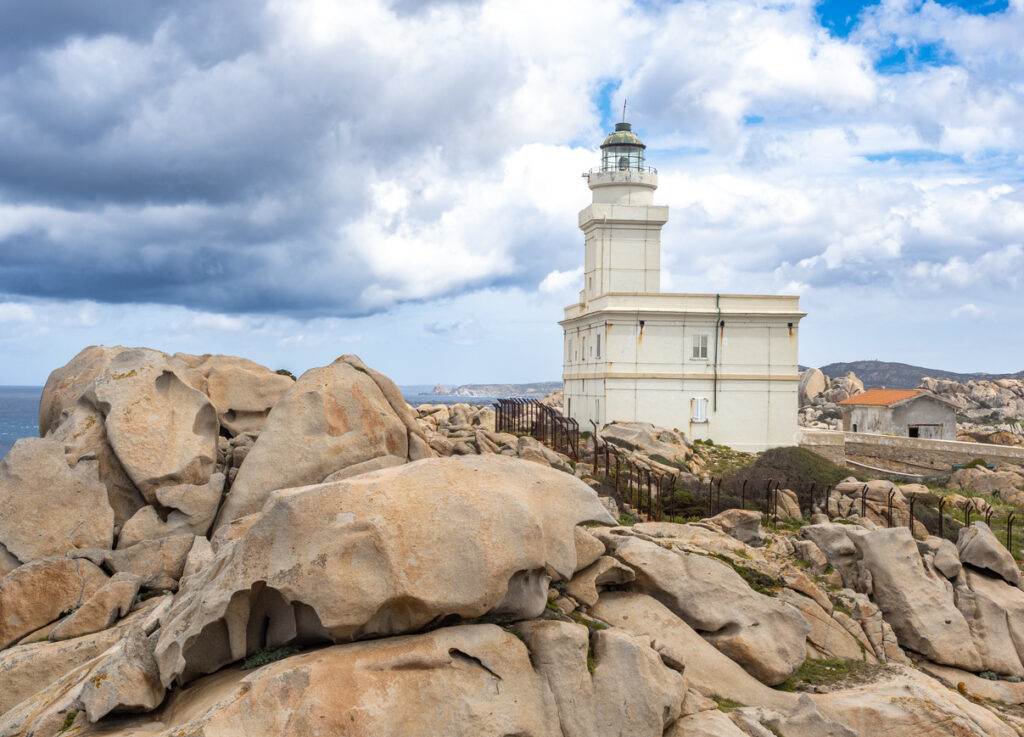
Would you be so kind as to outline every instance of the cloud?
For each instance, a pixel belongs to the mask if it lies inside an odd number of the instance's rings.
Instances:
[[[580,266],[574,269],[562,271],[555,270],[548,273],[540,283],[538,288],[541,292],[548,293],[554,293],[567,291],[582,284],[583,272],[583,267]]]
[[[458,338],[499,354],[508,347],[490,341],[492,323],[528,313],[535,322],[514,336],[536,354],[580,280],[581,240],[574,215],[591,197],[578,174],[597,164],[596,146],[628,96],[630,114],[661,177],[655,200],[672,208],[663,236],[664,287],[679,291],[805,292],[810,340],[817,318],[849,342],[875,340],[858,317],[866,304],[888,305],[894,331],[943,331],[947,315],[967,304],[984,305],[986,321],[1019,324],[1024,202],[1019,173],[1024,156],[1024,63],[1017,49],[1024,30],[1024,5],[981,16],[935,1],[869,4],[838,36],[820,25],[817,3],[583,0],[552,4],[531,0],[329,2],[325,0],[194,3],[53,2],[46,7],[0,0],[0,93],[0,304],[26,305],[36,320],[18,322],[27,347],[39,329],[63,346],[102,339],[164,339],[138,327],[148,318],[185,345],[265,336],[268,346],[329,354],[351,341],[373,346],[371,315],[405,323],[427,352]],[[930,305],[925,323],[889,302],[907,287]],[[447,314],[452,303],[473,303],[479,316]],[[132,312],[121,325],[110,305]],[[484,301],[499,293],[501,310]]]
[[[977,317],[985,313],[983,309],[972,303],[965,303],[954,309],[950,312],[950,316],[954,318],[966,317],[971,318]]]
[[[0,322],[31,322],[35,320],[35,314],[30,306],[13,302],[0,302]]]

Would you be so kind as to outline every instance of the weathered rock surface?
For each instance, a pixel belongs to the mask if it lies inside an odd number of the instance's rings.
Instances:
[[[162,629],[157,654],[165,684],[209,672],[264,647],[296,641],[335,641],[410,632],[443,617],[475,618],[497,608],[522,618],[540,614],[546,602],[547,574],[569,580],[576,568],[575,525],[586,521],[613,522],[591,488],[569,475],[499,456],[470,456],[462,458],[430,459],[334,483],[283,491],[274,495],[260,516],[235,540],[220,546],[213,561],[188,579]],[[263,631],[248,624],[265,620],[270,624]]]
[[[758,679],[770,685],[784,681],[800,666],[805,656],[805,640],[809,627],[795,608],[754,591],[730,566],[706,556],[667,550],[655,544],[634,538],[620,543],[615,551],[616,557],[636,571],[638,587],[661,601],[693,628],[703,633],[712,644]]]
[[[907,528],[893,528],[864,532],[851,537],[873,579],[873,598],[898,636],[900,644],[937,662],[976,671],[984,669],[983,661],[972,641],[967,623],[954,604],[951,590],[943,578],[926,570],[922,563],[916,544]]]
[[[174,484],[202,485],[208,483],[216,457],[216,444],[219,428],[216,412],[206,396],[191,387],[183,377],[179,365],[158,352],[142,349],[127,349],[115,355],[104,373],[94,381],[86,396],[104,416],[107,437],[125,471],[150,503],[156,502],[156,491],[160,486]]]
[[[704,521],[717,527],[727,534],[748,545],[757,546],[764,544],[764,531],[761,525],[762,513],[754,510],[728,509]]]
[[[112,712],[151,711],[163,701],[165,690],[160,682],[152,651],[153,645],[151,633],[157,625],[158,610],[154,609],[137,623],[125,628],[110,647],[92,659],[68,671],[51,684],[20,702],[0,717],[0,734],[4,737],[59,734],[68,730],[80,711],[89,721],[94,722]]]
[[[961,563],[992,572],[1013,585],[1018,585],[1021,579],[1019,567],[1007,548],[1002,545],[984,522],[978,521],[959,531],[957,547]]]
[[[189,733],[243,737],[284,736],[305,737],[312,734],[393,735],[443,735],[471,737],[602,737],[609,735],[660,737],[679,715],[684,690],[682,677],[666,667],[644,641],[616,631],[594,634],[591,674],[588,664],[587,630],[581,626],[551,622],[530,622],[523,631],[523,641],[493,625],[469,625],[443,628],[423,635],[336,646],[291,657],[250,674],[232,671],[206,679],[175,695],[156,716],[128,721],[123,731],[108,734],[134,734],[145,725],[147,733],[165,735]]]
[[[126,616],[134,603],[140,584],[140,579],[132,574],[118,573],[112,577],[69,616],[61,620],[49,633],[49,640],[54,641],[70,639],[98,632],[107,629],[119,619]]]
[[[559,732],[552,724],[552,732],[567,737],[602,737],[606,735],[661,735],[680,715],[685,688],[683,676],[665,666],[659,656],[650,646],[650,640],[612,630],[596,632],[592,637],[582,625],[551,621],[532,621],[517,625],[515,629],[527,645],[531,661],[550,689],[557,707]],[[588,653],[592,647],[592,665],[588,666]]]
[[[0,462],[0,544],[22,562],[63,554],[77,548],[110,547],[113,540],[114,514],[108,502],[106,488],[99,482],[96,461],[81,461],[73,468],[69,466],[60,443],[52,438],[26,438],[18,441]]]
[[[288,376],[278,374],[255,362],[239,357],[219,355],[189,356],[184,354],[175,354],[174,358],[186,363],[202,377],[202,382],[198,388],[207,396],[216,410],[220,424],[234,435],[246,432],[261,432],[269,412],[293,385],[294,381]]]
[[[394,385],[389,379],[367,369],[356,356],[342,356],[328,366],[307,371],[286,393],[270,414],[257,442],[244,460],[222,510],[219,525],[259,510],[273,490],[321,483],[333,475],[335,480],[429,456],[430,451],[410,411]]]
[[[157,501],[165,508],[171,510],[166,515],[166,519],[162,519],[154,506],[143,507],[125,522],[118,537],[117,548],[127,548],[144,541],[185,534],[205,536],[211,528],[224,491],[225,477],[223,473],[213,473],[205,485],[182,484],[163,486],[156,490]]]
[[[666,663],[683,672],[689,686],[707,697],[727,699],[742,704],[756,704],[777,708],[790,706],[796,697],[792,694],[772,689],[755,679],[738,664],[723,654],[663,604],[650,596],[633,592],[604,592],[593,610],[594,616],[616,627],[631,633],[651,638],[654,647]]]
[[[26,635],[56,620],[63,614],[79,607],[107,582],[107,576],[91,561],[60,557],[37,560],[19,567],[0,580],[0,649],[4,648]]]
[[[677,430],[659,428],[649,423],[631,422],[612,422],[602,428],[600,432],[601,438],[621,448],[639,453],[659,462],[678,466],[686,464],[692,454],[692,445],[685,435]]]
[[[600,588],[604,586],[626,584],[636,579],[633,569],[626,566],[610,556],[602,556],[593,564],[576,574],[566,587],[566,592],[576,600],[588,606],[593,606],[597,602]]]
[[[53,684],[70,671],[94,659],[119,641],[127,626],[140,624],[159,606],[166,602],[161,597],[148,600],[113,627],[92,634],[58,642],[44,641],[22,644],[0,651],[0,681],[4,686],[0,691],[0,716],[20,702]]]

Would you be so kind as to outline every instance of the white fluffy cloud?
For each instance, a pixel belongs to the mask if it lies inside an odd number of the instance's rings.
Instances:
[[[453,346],[475,346],[477,379],[528,378],[510,368],[507,346],[491,340],[496,323],[550,365],[533,379],[556,375],[559,307],[579,287],[582,250],[574,215],[590,196],[578,175],[597,162],[595,147],[624,99],[662,179],[658,199],[673,208],[664,235],[664,284],[673,290],[801,291],[810,315],[804,335],[805,363],[880,354],[922,363],[929,355],[928,334],[949,335],[948,315],[968,317],[973,306],[1004,331],[1024,318],[1017,294],[1024,257],[1023,131],[1024,1],[1014,0],[1007,11],[978,16],[944,4],[888,0],[866,7],[848,37],[834,36],[819,23],[820,3],[687,0],[673,4],[617,0],[352,3],[329,0],[220,2],[197,7],[139,3],[130,14],[35,18],[28,4],[6,8],[25,31],[0,43],[0,314],[5,348],[32,353],[37,376],[52,362],[36,335],[73,353],[80,342],[152,340],[144,320],[166,326],[166,338],[209,351],[272,331],[281,356],[297,345],[311,358],[330,351],[331,341],[355,342],[402,369],[402,346],[368,339],[370,320],[399,325],[423,351],[449,357]],[[942,367],[1009,369],[1024,361],[1024,348],[1001,344],[990,360],[977,350]],[[439,358],[418,361],[415,380],[430,366],[447,382],[456,371]]]

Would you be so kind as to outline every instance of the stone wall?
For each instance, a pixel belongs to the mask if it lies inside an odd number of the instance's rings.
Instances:
[[[844,432],[802,428],[799,432],[799,445],[818,454],[839,465],[845,465],[847,460],[845,450]]]
[[[860,460],[870,459],[879,461],[883,467],[888,462],[905,471],[914,470],[942,472],[949,471],[954,464],[968,462],[979,457],[991,463],[1008,463],[1024,465],[1024,447],[1016,447],[945,440],[922,439],[887,435],[802,429],[799,444],[837,463],[845,463],[848,457]]]

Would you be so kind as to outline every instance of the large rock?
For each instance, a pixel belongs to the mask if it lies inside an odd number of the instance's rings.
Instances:
[[[201,391],[206,394],[216,410],[221,425],[234,435],[246,432],[260,432],[270,411],[295,382],[288,376],[278,374],[263,366],[247,359],[232,356],[218,355],[191,356],[183,354],[175,354],[175,358],[187,364],[202,376]]]
[[[256,443],[245,458],[223,507],[219,525],[259,510],[273,490],[320,483],[334,475],[334,480],[430,456],[430,452],[414,417],[395,386],[389,379],[369,369],[356,356],[342,356],[328,366],[307,371],[273,408]]]
[[[5,648],[26,635],[54,621],[80,606],[107,581],[107,576],[91,561],[60,557],[39,560],[20,566],[0,580],[0,649]]]
[[[616,557],[636,571],[638,587],[661,601],[691,626],[700,632],[722,652],[737,662],[753,676],[770,685],[781,683],[801,665],[805,656],[805,641],[809,628],[800,613],[791,606],[754,591],[733,568],[717,560],[701,555],[667,550],[656,544],[634,538],[620,543],[615,552]]]
[[[983,467],[972,467],[960,469],[954,472],[949,482],[951,486],[972,494],[991,494],[1011,502],[1024,488],[1024,476],[1009,470],[993,470]]]
[[[116,354],[102,375],[93,382],[85,397],[104,415],[107,437],[123,468],[149,503],[156,503],[156,490],[163,485],[183,484],[204,485],[209,482],[217,455],[216,449],[219,426],[215,409],[205,395],[190,386],[180,363],[172,361],[162,353],[145,349],[126,349]]]
[[[140,584],[138,577],[127,573],[118,573],[112,577],[69,616],[61,620],[49,633],[48,640],[57,641],[75,638],[94,633],[111,627],[118,619],[126,616],[134,603]]]
[[[157,607],[167,602],[160,598],[151,598],[113,627],[92,634],[58,642],[42,641],[18,645],[0,652],[0,680],[4,687],[0,689],[0,714],[4,714],[18,703],[56,682],[70,671],[94,659],[119,641],[124,634],[125,628],[139,624]]]
[[[614,523],[592,489],[577,478],[523,461],[490,455],[425,460],[337,482],[278,492],[236,538],[219,542],[215,559],[188,578],[162,628],[157,652],[165,684],[207,673],[266,646],[273,647],[296,641],[340,641],[410,632],[443,618],[474,618],[496,610],[513,619],[538,615],[545,609],[548,575],[569,581],[577,565],[574,525],[588,521]]]
[[[652,645],[666,663],[683,672],[689,687],[708,697],[725,699],[743,704],[757,704],[774,708],[789,708],[795,701],[794,694],[772,689],[755,679],[736,663],[721,653],[668,608],[650,596],[633,592],[603,592],[592,613],[601,620],[633,634],[651,638]]]
[[[692,454],[690,442],[681,431],[659,428],[649,423],[633,422],[613,422],[600,429],[600,437],[613,445],[642,454],[655,461],[675,466],[683,466]]]
[[[57,735],[68,731],[75,720],[95,722],[112,712],[130,712],[151,711],[163,701],[165,690],[160,682],[153,654],[153,636],[159,614],[159,607],[122,631],[115,643],[94,658],[66,672],[56,680],[19,703],[0,717],[0,735],[7,737],[52,734]]]
[[[738,509],[729,509],[703,521],[717,527],[727,534],[748,545],[755,546],[764,545],[764,531],[761,525],[762,515],[761,511]]]
[[[1024,646],[1024,592],[1000,579],[967,568],[955,589],[957,607],[964,615],[970,627],[975,644],[984,661],[986,670],[1009,676],[1024,677],[1024,660],[1020,654]]]
[[[103,730],[106,735],[137,735],[140,731],[161,737],[188,734],[228,737],[307,737],[311,735],[395,736],[496,737],[559,737],[556,705],[542,677],[534,671],[526,645],[512,634],[490,624],[440,628],[427,634],[331,647],[297,655],[248,673],[230,670],[174,694],[160,713],[120,723],[121,729]],[[627,735],[629,731],[617,729],[603,734]]]
[[[88,550],[78,551],[74,555],[87,558],[98,565],[103,565],[116,573],[128,573],[138,578],[142,587],[157,590],[176,590],[178,580],[182,577],[186,560],[197,538],[190,534],[183,534],[142,541],[128,547],[110,551],[104,550]]]
[[[961,528],[958,535],[957,547],[961,563],[992,572],[1013,585],[1020,584],[1020,570],[1010,552],[995,536],[984,522],[977,521],[968,527]]]
[[[108,440],[102,414],[84,399],[61,415],[59,424],[46,435],[62,445],[68,464],[75,468],[81,461],[95,464],[99,479],[106,487],[108,501],[114,513],[115,527],[119,527],[137,511],[147,503],[119,461]]]
[[[219,472],[211,474],[209,481],[203,485],[182,484],[159,487],[156,492],[157,501],[168,511],[162,519],[154,506],[144,506],[125,522],[118,537],[118,548],[129,547],[143,541],[184,534],[204,536],[209,532],[220,504],[225,484],[225,475]]]
[[[816,708],[826,716],[845,725],[859,735],[881,735],[925,737],[1014,737],[1017,733],[984,706],[973,703],[952,689],[916,670],[902,666],[890,666],[876,681],[856,687],[838,690],[813,697]]]
[[[63,413],[73,408],[93,382],[105,372],[115,354],[124,349],[120,347],[89,346],[81,351],[65,365],[51,372],[41,394],[39,410],[39,436],[45,436],[60,423]]]
[[[531,662],[550,688],[557,707],[560,730],[554,732],[565,737],[603,737],[607,735],[629,735],[633,737],[661,737],[666,729],[680,714],[685,687],[683,676],[665,666],[657,653],[650,648],[650,638],[638,638],[616,630],[598,631],[591,638],[586,627],[570,623],[540,620],[522,623],[514,628],[529,648]]]
[[[901,645],[939,663],[976,671],[984,669],[983,660],[972,642],[969,626],[954,604],[952,590],[943,577],[926,569],[909,530],[901,527],[860,533],[851,538],[872,577],[874,600],[897,635]]]
[[[76,548],[111,547],[114,525],[114,513],[108,501],[106,488],[98,480],[96,462],[82,460],[73,468],[69,466],[60,443],[50,438],[26,438],[18,441],[0,463],[0,543],[22,562],[63,554]]]
[[[828,382],[827,378],[821,370],[817,368],[810,368],[800,374],[799,390],[798,399],[801,407],[809,404],[826,390],[828,386]]]
[[[782,589],[779,594],[779,599],[797,609],[803,616],[809,627],[807,638],[808,642],[821,656],[853,660],[876,661],[873,651],[867,649],[837,620],[812,599],[788,589]]]

